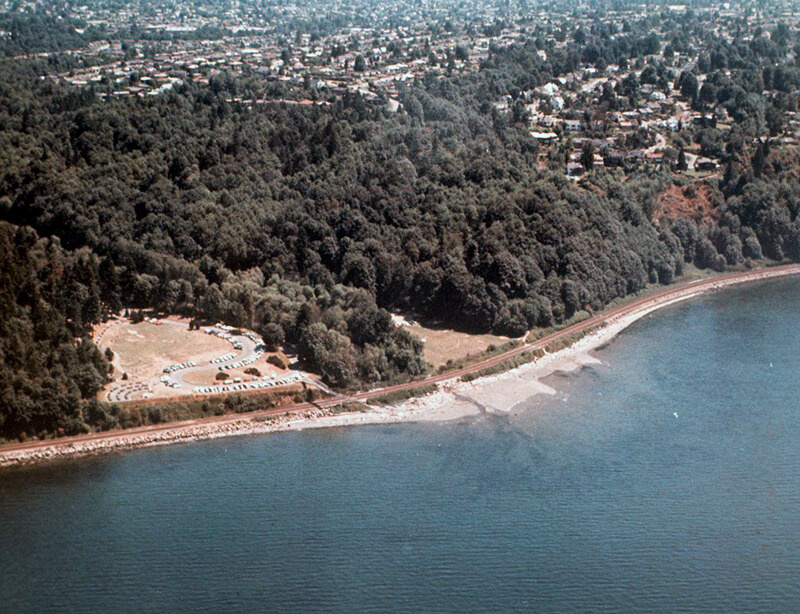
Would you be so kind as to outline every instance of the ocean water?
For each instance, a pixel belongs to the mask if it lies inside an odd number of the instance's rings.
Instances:
[[[485,415],[454,423],[362,427],[238,438],[144,450],[0,473],[0,612],[800,612],[800,280],[783,280],[731,289],[664,310],[635,324],[597,354],[604,363],[549,380],[559,391],[555,398],[528,401],[508,416]]]

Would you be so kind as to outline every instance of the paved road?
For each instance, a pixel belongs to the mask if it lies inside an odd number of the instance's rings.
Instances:
[[[536,341],[502,353],[466,367],[421,379],[380,389],[373,389],[352,394],[351,398],[364,401],[382,396],[390,392],[409,390],[422,386],[454,379],[476,373],[518,356],[525,352],[543,348],[549,344],[594,327],[617,320],[622,317],[691,297],[698,293],[730,285],[763,279],[769,279],[800,274],[800,265],[795,264],[759,270],[726,274],[663,289],[592,317],[546,336]],[[0,445],[0,453],[49,447],[54,445],[67,446],[79,442],[120,439],[135,435],[166,432],[185,427],[229,422],[309,411],[317,407],[330,407],[341,403],[340,398],[330,398],[313,403],[300,403],[278,408],[251,412],[245,415],[224,415],[161,425],[153,425],[110,432],[102,432],[50,440]]]
[[[653,153],[657,151],[664,150],[667,144],[666,138],[660,132],[656,132],[656,136],[654,145],[645,149],[645,153]]]
[[[228,341],[237,342],[242,346],[242,350],[235,350],[231,344],[230,351],[222,354],[235,353],[234,357],[220,363],[210,363],[206,361],[195,366],[179,370],[169,374],[172,380],[184,386],[194,386],[194,384],[187,384],[183,379],[185,375],[211,369],[216,369],[223,366],[241,362],[255,357],[256,353],[257,343],[245,335],[232,335]],[[184,322],[165,320],[162,323],[188,327],[188,324]],[[216,329],[216,327],[201,327],[201,331],[207,328],[212,328]]]

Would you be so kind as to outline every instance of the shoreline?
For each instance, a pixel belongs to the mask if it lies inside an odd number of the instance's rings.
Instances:
[[[500,373],[485,376],[466,382],[458,378],[439,383],[438,390],[426,395],[409,399],[391,408],[377,408],[365,413],[346,413],[298,420],[279,430],[296,430],[410,422],[447,422],[475,416],[485,413],[510,414],[516,406],[538,395],[555,395],[558,391],[542,381],[556,374],[575,372],[586,366],[602,363],[590,353],[609,343],[622,331],[638,320],[662,308],[708,293],[708,291],[689,294],[621,317],[560,350]]]
[[[337,412],[333,408],[342,402],[331,398],[314,405],[306,403],[280,409],[202,419],[116,431],[102,432],[50,440],[0,445],[0,468],[25,465],[137,448],[213,439],[237,435],[263,434],[297,430],[408,422],[441,422],[458,420],[484,413],[508,413],[518,404],[538,394],[555,394],[555,390],[540,381],[556,372],[569,372],[599,361],[588,353],[609,342],[634,322],[657,310],[733,285],[800,274],[800,264],[776,267],[717,276],[680,285],[637,299],[546,336],[536,341],[453,372],[432,376],[423,380],[355,394],[353,398],[364,401],[392,390],[408,389],[435,383],[438,390],[424,396],[410,399],[397,406],[388,407],[376,406],[365,411]],[[460,379],[466,373],[474,373],[583,330],[599,327],[569,346],[504,372],[465,382]]]

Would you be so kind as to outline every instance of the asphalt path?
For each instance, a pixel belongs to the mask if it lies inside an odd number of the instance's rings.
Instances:
[[[194,386],[194,384],[184,382],[184,376],[191,373],[195,373],[212,369],[217,369],[225,365],[237,363],[253,357],[256,353],[257,344],[248,337],[244,335],[233,335],[227,340],[231,342],[238,342],[242,345],[242,350],[235,350],[232,344],[230,352],[226,352],[221,355],[233,352],[237,354],[228,360],[220,363],[211,363],[206,361],[193,367],[189,367],[175,371],[168,374],[172,381],[179,383],[182,386]],[[181,326],[188,329],[188,323],[179,321],[169,320],[162,320],[162,325],[168,325]],[[213,327],[201,327],[201,331],[206,328],[220,329]]]

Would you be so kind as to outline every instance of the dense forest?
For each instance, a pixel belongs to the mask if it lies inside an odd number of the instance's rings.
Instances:
[[[0,217],[11,224],[2,228],[4,327],[3,433],[79,431],[83,407],[105,379],[105,361],[82,336],[90,323],[124,307],[149,307],[254,328],[272,345],[288,344],[331,384],[343,388],[418,375],[426,371],[419,340],[391,324],[388,310],[402,310],[469,330],[520,336],[531,328],[550,326],[656,283],[670,284],[687,263],[718,270],[764,258],[800,260],[798,153],[770,145],[777,113],[796,105],[798,69],[769,67],[775,39],[768,45],[713,43],[707,61],[720,70],[699,89],[693,73],[677,74],[655,64],[645,80],[675,82],[693,92],[693,105],[724,104],[738,121],[729,134],[702,127],[695,135],[725,161],[724,178],[705,183],[715,214],[710,224],[659,216],[659,193],[676,180],[669,171],[646,169],[630,174],[609,170],[574,184],[557,168],[538,168],[538,146],[528,135],[523,114],[500,115],[488,104],[500,95],[518,96],[587,59],[597,63],[638,61],[653,50],[653,38],[635,33],[611,44],[600,30],[572,35],[569,45],[540,54],[537,40],[493,52],[481,71],[467,76],[433,79],[404,88],[400,114],[355,95],[318,105],[249,104],[232,100],[260,100],[266,86],[257,77],[218,75],[207,85],[187,83],[157,97],[98,99],[91,88],[76,89],[38,78],[35,64],[5,64],[0,91]],[[625,108],[636,95],[637,82],[609,92],[608,103]],[[787,96],[767,99],[759,92],[778,78]],[[678,35],[671,43],[677,51],[685,42]]]
[[[586,306],[600,307],[612,299],[640,289],[649,281],[669,281],[681,265],[680,246],[671,234],[647,221],[660,180],[643,178],[592,190],[578,188],[561,175],[536,169],[534,148],[520,125],[504,124],[422,89],[409,89],[403,101],[410,107],[419,106],[424,119],[408,114],[390,116],[356,96],[327,107],[264,105],[253,108],[224,102],[227,91],[190,86],[160,98],[85,104],[47,83],[21,112],[0,114],[3,143],[2,185],[9,196],[2,213],[9,221],[60,236],[68,248],[88,247],[117,264],[126,304],[176,310],[197,308],[201,315],[259,327],[274,324],[299,340],[292,313],[271,304],[286,291],[266,292],[288,281],[302,284],[311,295],[328,294],[338,284],[363,289],[374,303],[459,323],[463,328],[519,335],[532,326],[547,326]]]
[[[18,12],[0,13],[0,29],[7,35],[0,38],[0,56],[14,56],[44,52],[57,52],[77,48],[102,37],[104,32],[63,15],[55,15],[48,11],[29,13]]]
[[[33,230],[0,222],[0,324],[0,434],[8,437],[44,433],[72,434],[86,431],[86,422],[96,422],[98,404],[94,397],[107,381],[108,362],[87,336],[89,323],[100,319],[103,264],[87,250],[70,253],[61,248],[57,239],[39,239]]]

